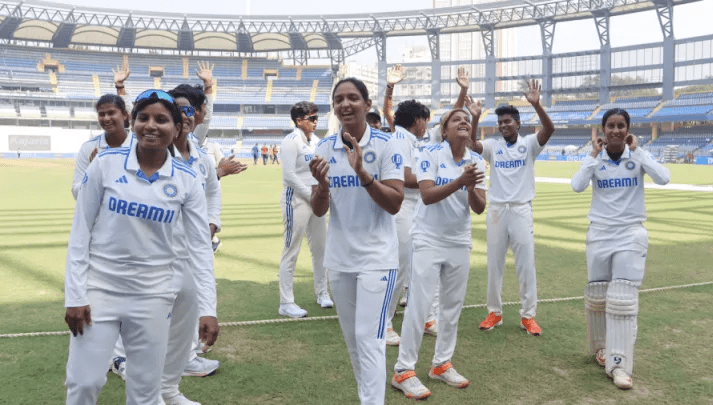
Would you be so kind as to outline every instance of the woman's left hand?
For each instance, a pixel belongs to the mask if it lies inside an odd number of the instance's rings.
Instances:
[[[343,132],[343,136],[346,141],[350,142],[354,149],[351,149],[346,145],[343,146],[347,154],[348,161],[350,165],[355,171],[357,175],[362,168],[362,150],[359,144],[353,136],[347,132]]]
[[[71,332],[76,337],[78,333],[83,336],[84,324],[92,325],[90,305],[85,306],[77,307],[68,307],[66,310],[65,321],[68,325]]]

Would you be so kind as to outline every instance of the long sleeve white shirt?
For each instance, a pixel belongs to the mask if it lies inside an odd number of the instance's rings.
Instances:
[[[311,185],[313,181],[309,164],[314,157],[315,149],[319,140],[313,133],[308,141],[302,129],[296,128],[293,132],[287,135],[283,140],[280,146],[280,151],[282,159],[282,169],[283,185],[285,189],[290,188],[295,189],[295,195],[309,203],[311,196]]]
[[[664,185],[668,183],[670,178],[669,170],[654,160],[649,153],[638,147],[632,153],[627,144],[619,162],[612,161],[604,149],[596,158],[588,156],[582,161],[579,171],[572,177],[571,184],[574,191],[579,192],[585,191],[591,182],[592,186],[592,201],[588,219],[593,223],[601,225],[623,225],[641,223],[647,219],[644,196],[644,174],[648,174],[656,184]]]
[[[207,101],[206,106],[206,114],[204,118],[203,122],[195,127],[193,133],[197,139],[199,145],[203,145],[208,133],[210,127],[210,123],[212,119],[213,107],[213,94],[206,94]]]
[[[170,156],[159,170],[148,179],[141,170],[136,157],[136,142],[128,148],[110,149],[98,155],[84,175],[77,199],[68,249],[65,280],[65,307],[88,306],[87,289],[97,289],[122,294],[155,295],[171,296],[174,292],[172,263],[178,258],[174,236],[179,225],[183,225],[189,244],[201,258],[198,262],[200,267],[194,270],[201,278],[210,279],[213,275],[213,261],[205,197],[202,183],[196,172]],[[205,307],[199,307],[200,314],[216,316],[215,282],[204,289],[203,294],[212,295],[199,300]]]
[[[85,172],[90,163],[89,157],[96,148],[100,153],[110,148],[106,141],[106,134],[104,131],[103,133],[93,138],[86,142],[81,146],[75,161],[75,167],[72,184],[72,193],[75,200],[77,199],[77,195]],[[130,132],[120,147],[128,147],[132,141],[131,139],[133,135]]]

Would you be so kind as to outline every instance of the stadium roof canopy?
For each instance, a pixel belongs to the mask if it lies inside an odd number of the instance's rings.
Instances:
[[[0,0],[0,41],[15,41],[46,42],[57,48],[66,48],[72,46],[106,46],[126,49],[143,48],[185,51],[221,51],[247,53],[259,53],[295,51],[318,55],[326,51],[339,51],[346,57],[375,45],[374,35],[381,37],[446,34],[451,33],[500,29],[549,22],[583,19],[604,14],[612,16],[698,1],[693,0],[508,0],[474,5],[383,13],[340,15],[261,16],[191,15],[82,7],[40,1],[24,2]]]

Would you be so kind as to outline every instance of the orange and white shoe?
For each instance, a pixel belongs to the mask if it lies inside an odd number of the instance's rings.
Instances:
[[[433,336],[437,336],[438,332],[438,329],[436,320],[433,320],[426,322],[424,326],[424,334],[432,335]]]
[[[430,378],[442,381],[448,385],[452,387],[459,388],[465,388],[469,385],[469,381],[457,372],[450,361],[436,367],[435,366],[431,368],[428,374]]]
[[[491,312],[486,318],[485,320],[480,323],[480,329],[485,331],[493,329],[495,326],[499,326],[502,325],[502,315],[497,315],[493,312]]]
[[[392,328],[387,328],[386,337],[386,345],[391,346],[399,346],[400,344],[400,337],[396,331]]]
[[[539,326],[535,320],[534,318],[522,318],[521,321],[521,328],[522,328],[526,330],[528,334],[535,336],[540,336],[542,332],[541,328]]]
[[[606,360],[605,349],[598,349],[595,354],[594,359],[597,364],[602,367],[606,367]]]
[[[418,400],[425,399],[430,396],[431,392],[420,381],[413,370],[405,370],[407,371],[398,372],[394,374],[391,380],[391,385],[395,388],[402,391],[406,397]]]

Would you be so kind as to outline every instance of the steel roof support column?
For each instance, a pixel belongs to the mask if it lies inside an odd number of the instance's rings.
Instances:
[[[552,105],[552,95],[553,91],[552,86],[552,50],[555,27],[555,21],[552,19],[543,19],[538,21],[540,27],[543,52],[542,63],[542,102],[544,106],[549,107]]]
[[[663,67],[662,78],[663,82],[662,89],[662,100],[672,100],[674,96],[675,62],[675,39],[673,29],[673,4],[672,0],[654,0],[658,17],[663,35]]]
[[[427,36],[432,59],[431,64],[431,109],[435,110],[440,107],[441,97],[441,64],[440,55],[439,34],[439,30],[429,30]]]
[[[485,70],[485,107],[492,108],[496,107],[495,104],[496,82],[496,64],[494,34],[494,25],[481,25],[481,33],[486,57]]]
[[[594,17],[600,43],[600,69],[599,92],[599,104],[606,104],[610,102],[611,68],[611,47],[609,31],[610,26],[609,21],[610,14],[608,10],[604,9],[603,10],[593,11],[592,13]]]
[[[385,91],[387,70],[386,53],[386,37],[384,32],[374,32],[374,36],[373,36],[377,53],[378,65],[377,92],[378,95],[383,95]]]

